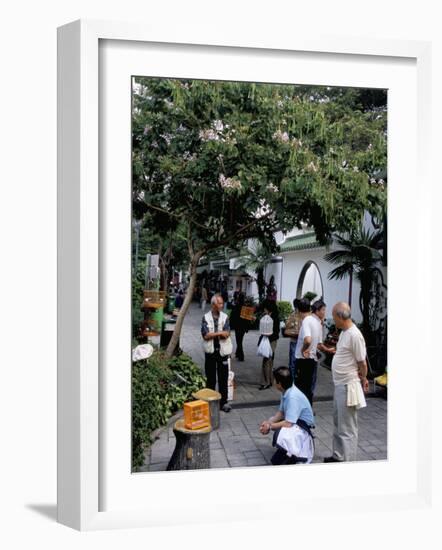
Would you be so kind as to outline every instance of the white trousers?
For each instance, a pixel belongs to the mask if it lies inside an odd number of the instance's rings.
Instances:
[[[358,423],[357,410],[355,406],[347,406],[347,385],[336,385],[334,392],[334,409],[333,413],[334,425],[334,429],[332,446],[333,450],[333,456],[337,459],[343,461],[353,461],[357,460],[358,435]]]

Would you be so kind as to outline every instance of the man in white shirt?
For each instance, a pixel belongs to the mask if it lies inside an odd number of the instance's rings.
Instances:
[[[296,346],[295,354],[296,362],[294,384],[306,395],[311,405],[313,401],[313,394],[317,376],[317,363],[318,359],[317,354],[318,350],[326,352],[333,353],[334,349],[326,347],[323,343],[323,322],[326,312],[326,304],[321,300],[317,300],[312,307],[312,314],[305,317],[302,322]]]
[[[294,298],[293,303],[294,311],[287,319],[284,330],[284,336],[290,337],[289,354],[289,367],[293,381],[296,377],[296,346],[302,321],[306,316],[311,314],[311,310],[310,301],[303,299]]]
[[[357,416],[358,404],[348,405],[348,391],[361,384],[364,392],[368,391],[366,352],[366,346],[363,336],[357,326],[352,322],[350,306],[344,302],[339,302],[333,308],[333,317],[336,327],[341,330],[332,364],[333,381],[335,386],[334,397],[334,429],[332,446],[333,452],[332,456],[324,458],[324,462],[332,462],[353,461],[357,460],[358,430],[358,420]]]

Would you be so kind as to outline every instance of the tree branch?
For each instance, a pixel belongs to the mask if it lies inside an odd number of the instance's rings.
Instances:
[[[189,254],[189,255],[192,260],[194,254],[192,242],[191,233],[191,223],[188,224],[187,233],[187,242]]]
[[[273,212],[270,212],[264,216],[260,218],[257,218],[240,228],[234,233],[229,237],[223,241],[220,241],[217,246],[224,246],[228,245],[231,241],[236,240],[239,236],[250,228],[254,225],[260,222],[265,219],[268,219],[272,213]]]
[[[157,206],[150,203],[145,202],[145,203],[147,207],[157,211],[163,213],[180,220],[187,220],[186,216],[180,215]],[[203,229],[208,232],[209,228],[193,220],[192,219],[192,223]]]

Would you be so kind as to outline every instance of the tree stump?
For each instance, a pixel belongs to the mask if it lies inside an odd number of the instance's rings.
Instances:
[[[220,422],[220,406],[221,394],[215,390],[204,388],[192,394],[192,397],[195,399],[202,400],[208,402],[212,429],[218,429]]]
[[[180,419],[175,424],[173,429],[176,439],[176,445],[174,451],[167,467],[167,471],[180,470],[210,469],[210,449],[209,445],[211,426],[196,430],[190,430],[185,428],[184,423],[184,419]]]

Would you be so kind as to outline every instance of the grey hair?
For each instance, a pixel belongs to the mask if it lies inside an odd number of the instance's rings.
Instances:
[[[215,303],[218,298],[222,298],[221,294],[219,293],[217,293],[213,295],[211,299],[211,304],[215,304]]]
[[[334,311],[336,316],[340,318],[340,319],[347,320],[351,318],[351,311],[350,307],[347,303],[343,302],[338,302],[334,307]]]

